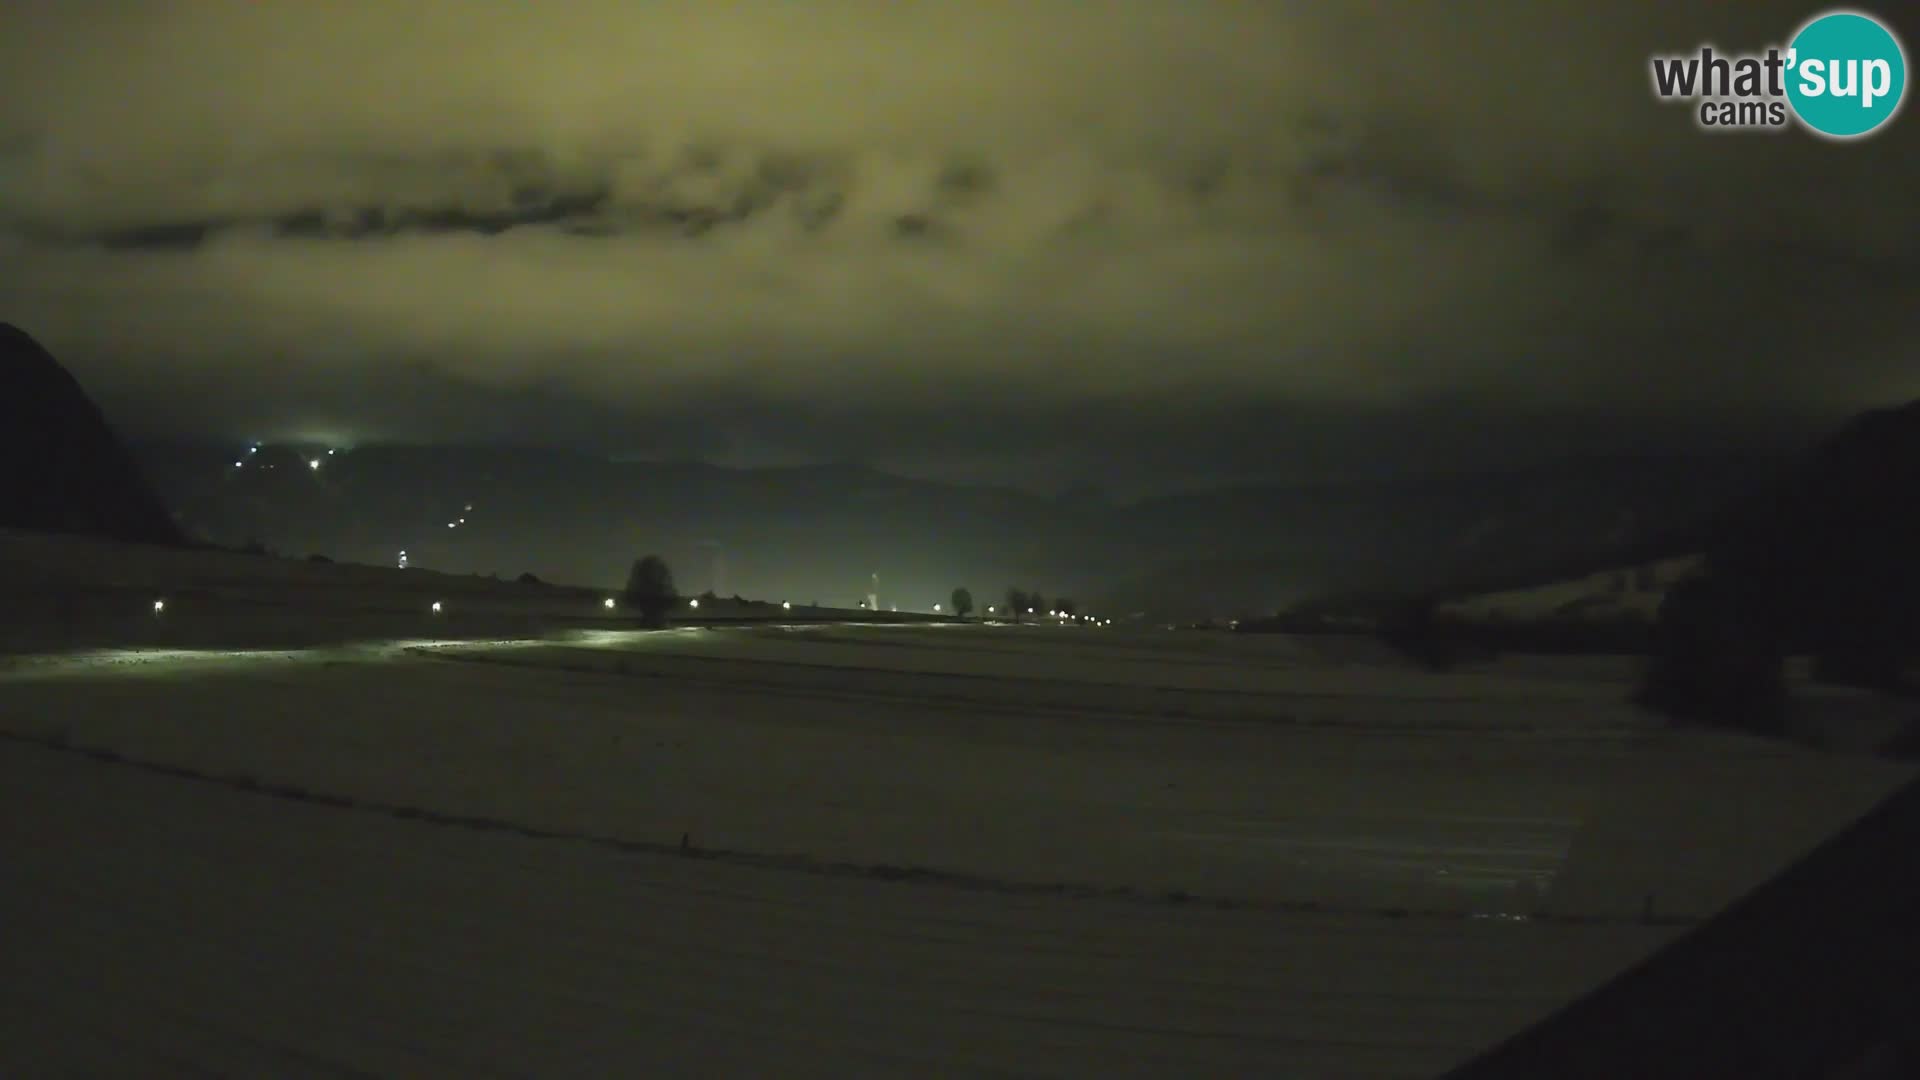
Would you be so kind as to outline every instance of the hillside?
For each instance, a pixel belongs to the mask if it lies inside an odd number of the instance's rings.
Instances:
[[[1700,526],[1569,573],[1542,576],[1520,587],[1452,590],[1441,594],[1433,613],[1442,618],[1480,626],[1568,624],[1652,625],[1673,585],[1704,574],[1726,608],[1717,615],[1763,636],[1773,649],[1822,656],[1822,670],[1834,673],[1854,667],[1883,683],[1904,665],[1920,639],[1920,565],[1912,556],[1920,547],[1920,402],[1860,414],[1813,448],[1791,467],[1702,517]]]
[[[184,538],[106,420],[76,380],[38,342],[17,327],[0,322],[0,527],[103,537],[144,543],[177,544]]]
[[[1444,601],[1437,606],[1440,615],[1471,622],[1535,622],[1562,619],[1602,621],[1625,619],[1651,624],[1657,616],[1661,602],[1672,585],[1698,571],[1703,561],[1696,555],[1683,555],[1634,565],[1607,569],[1531,587],[1472,594]]]

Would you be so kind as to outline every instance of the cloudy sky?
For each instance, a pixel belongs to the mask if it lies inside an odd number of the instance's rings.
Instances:
[[[1708,136],[1649,92],[1649,53],[1778,44],[1815,9],[1776,2],[1619,5],[1523,0],[1285,3],[1278,0],[549,0],[0,0],[0,317],[32,332],[79,374],[121,424],[145,434],[532,441],[735,462],[856,459],[913,471],[1049,484],[1087,475],[1118,486],[1192,483],[1644,445],[1712,447],[1920,394],[1920,123],[1910,110],[1879,136],[1845,145],[1787,133]]]

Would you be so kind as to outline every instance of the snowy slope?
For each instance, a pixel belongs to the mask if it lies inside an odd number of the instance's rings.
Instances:
[[[1470,621],[1525,622],[1552,619],[1577,620],[1627,618],[1653,619],[1667,590],[1700,567],[1699,556],[1684,556],[1651,562],[1640,566],[1612,568],[1574,578],[1525,588],[1485,593],[1450,600],[1439,607],[1442,614]]]

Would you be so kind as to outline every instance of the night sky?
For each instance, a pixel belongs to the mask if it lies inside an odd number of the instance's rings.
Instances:
[[[546,442],[741,464],[851,459],[930,476],[1143,488],[1509,459],[1559,450],[1719,447],[1822,425],[1855,409],[1920,397],[1920,118],[1907,112],[1875,138],[1838,145],[1801,132],[1709,136],[1649,91],[1649,54],[1781,43],[1816,8],[1782,3],[1316,3],[1090,0],[805,2],[138,0],[0,0],[0,314],[43,340],[136,436]]]

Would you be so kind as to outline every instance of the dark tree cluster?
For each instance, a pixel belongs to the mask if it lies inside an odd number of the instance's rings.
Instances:
[[[624,605],[638,612],[644,625],[651,627],[665,626],[678,597],[671,572],[666,562],[659,555],[648,555],[635,562],[631,568],[623,597]]]
[[[1741,729],[1763,734],[1780,734],[1785,727],[1787,699],[1783,644],[1773,625],[1756,609],[1756,594],[1722,575],[1709,573],[1677,584],[1664,599],[1655,628],[1653,655],[1636,701],[1678,721]]]
[[[1865,414],[1815,450],[1788,482],[1738,505],[1715,522],[1701,577],[1673,589],[1660,612],[1655,653],[1639,700],[1678,720],[1776,733],[1784,724],[1786,694],[1783,669],[1787,655],[1810,655],[1817,679],[1894,693],[1915,693],[1912,667],[1920,655],[1920,401],[1907,406]]]
[[[1050,604],[1039,590],[1028,590],[1017,587],[1010,587],[1005,594],[1006,609],[1017,623],[1029,615],[1043,616],[1051,612],[1060,612],[1070,616],[1077,613],[1077,606],[1074,600],[1062,597]]]

